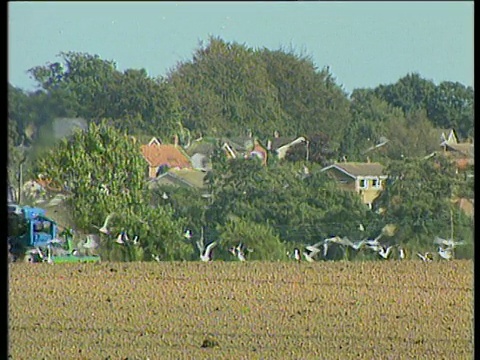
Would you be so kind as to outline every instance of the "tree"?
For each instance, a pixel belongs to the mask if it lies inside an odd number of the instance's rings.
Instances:
[[[384,208],[382,216],[385,223],[396,224],[398,230],[395,236],[397,240],[423,250],[431,248],[434,236],[444,237],[450,233],[450,212],[452,208],[451,200],[453,193],[453,180],[455,176],[455,171],[451,163],[441,157],[435,157],[424,160],[410,159],[402,161],[391,161],[388,165],[386,171],[389,178],[386,188],[374,204],[376,209]]]
[[[95,226],[99,226],[110,212],[115,214],[111,221],[112,233],[116,235],[124,229],[131,239],[135,234],[139,237],[142,251],[137,252],[133,251],[128,252],[129,259],[134,259],[137,253],[150,260],[150,254],[158,254],[164,259],[181,259],[184,254],[180,251],[182,239],[182,222],[173,218],[173,211],[170,206],[150,207],[150,194],[145,188],[145,163],[135,142],[127,133],[122,133],[108,126],[106,122],[102,122],[98,125],[91,123],[87,131],[78,131],[69,139],[64,139],[36,163],[35,171],[51,181],[51,186],[67,189],[71,194],[68,203],[77,227],[83,232],[96,232]],[[105,249],[110,250],[115,246],[113,237],[107,237],[102,244]]]

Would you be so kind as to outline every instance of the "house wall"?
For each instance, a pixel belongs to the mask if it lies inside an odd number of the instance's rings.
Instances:
[[[356,191],[360,194],[362,198],[362,202],[366,204],[372,204],[375,199],[379,196],[382,190],[384,190],[385,184],[385,179],[381,179],[378,177],[357,177],[355,183],[355,187]]]
[[[366,204],[371,204],[378,197],[385,186],[385,179],[381,179],[377,177],[358,177],[355,179],[336,169],[334,168],[329,170],[329,175],[333,177],[337,182],[339,187],[345,190],[349,190],[357,192],[361,197],[362,202]],[[379,187],[376,187],[374,183],[375,179],[379,183]],[[364,187],[360,187],[361,180],[364,180]]]

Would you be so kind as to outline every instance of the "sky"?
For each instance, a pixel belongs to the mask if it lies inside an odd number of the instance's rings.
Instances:
[[[27,70],[33,67],[60,61],[59,53],[73,51],[99,55],[102,59],[115,61],[119,70],[144,68],[151,77],[166,76],[177,64],[192,60],[195,51],[212,36],[219,37],[227,42],[235,42],[256,49],[267,48],[271,50],[286,49],[310,57],[319,70],[328,65],[338,84],[348,93],[357,88],[373,88],[381,84],[393,84],[406,74],[415,72],[437,84],[443,81],[453,81],[474,87],[474,1],[436,2],[318,2],[314,1],[242,2],[168,2],[8,2],[8,77],[11,84],[29,92],[39,87],[30,77]]]

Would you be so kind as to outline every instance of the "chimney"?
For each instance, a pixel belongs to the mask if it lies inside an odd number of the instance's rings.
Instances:
[[[179,139],[177,134],[175,134],[174,137],[174,146],[177,147],[178,145]]]

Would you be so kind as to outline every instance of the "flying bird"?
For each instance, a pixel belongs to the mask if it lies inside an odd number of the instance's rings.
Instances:
[[[127,233],[124,231],[123,231],[117,236],[116,243],[124,245],[125,244],[129,241],[129,239]]]
[[[110,232],[107,227],[109,222],[111,219],[111,218],[116,214],[112,213],[107,216],[103,225],[99,229],[98,227],[94,225],[94,227],[98,228],[100,232],[105,234],[108,235],[110,234]]]
[[[446,260],[451,260],[453,257],[453,249],[451,248],[446,248],[438,247],[438,252],[440,256],[441,257]]]
[[[433,261],[433,259],[431,253],[427,252],[426,253],[422,255],[421,253],[417,253],[417,256],[425,262],[429,262]]]
[[[404,249],[400,247],[399,250],[399,258],[403,260],[403,258],[404,260],[406,256],[405,251]]]
[[[86,249],[94,249],[98,247],[98,242],[95,235],[90,234],[86,236],[85,242],[82,243],[82,247]]]
[[[295,248],[294,251],[293,256],[295,260],[299,262],[300,260],[301,262],[300,250],[297,248]]]
[[[443,245],[449,247],[454,248],[459,245],[465,245],[465,242],[463,241],[459,241],[457,242],[452,239],[444,239],[437,236],[434,239],[434,244]]]
[[[196,244],[199,250],[200,254],[200,260],[204,262],[207,262],[212,261],[212,251],[213,249],[217,244],[216,240],[212,242],[205,247],[204,243],[203,228],[202,226],[201,231],[201,235],[200,240],[197,241]]]
[[[192,234],[191,230],[187,229],[186,229],[183,235],[186,239],[190,239],[192,238]]]
[[[390,246],[386,248],[385,248],[382,246],[380,246],[378,253],[382,258],[387,259],[393,247],[394,246]]]

